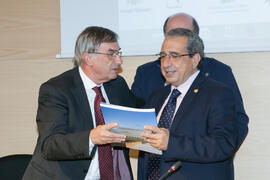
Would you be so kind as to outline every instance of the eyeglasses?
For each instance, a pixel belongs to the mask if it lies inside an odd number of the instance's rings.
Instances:
[[[120,51],[110,51],[109,53],[97,52],[90,52],[88,53],[95,54],[100,54],[109,56],[113,58],[115,58],[119,56],[120,58],[122,56],[122,52]]]
[[[184,56],[192,56],[196,53],[192,54],[180,54],[176,52],[169,52],[168,54],[164,52],[159,52],[161,53],[155,54],[161,58],[159,59],[164,59],[167,55],[169,58],[170,59],[179,59]]]

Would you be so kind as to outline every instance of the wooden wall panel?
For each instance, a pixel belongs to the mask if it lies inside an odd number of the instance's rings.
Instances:
[[[23,60],[47,58],[54,58],[56,54],[60,52],[60,26],[59,19],[60,21],[59,1],[53,0],[44,1],[40,0],[0,0],[0,40],[1,38],[0,47],[0,59],[18,59]]]
[[[55,59],[55,55],[60,53],[60,13],[59,1],[55,0],[1,0],[0,3],[0,144],[0,156],[17,153],[32,153],[36,142],[37,132],[35,120],[37,105],[38,90],[41,83],[73,66],[71,60]],[[264,180],[268,179],[268,172],[270,168],[270,133],[269,129],[270,125],[270,116],[268,112],[270,99],[270,80],[269,76],[270,62],[270,52],[257,53],[209,54],[208,56],[216,58],[230,65],[232,68],[242,93],[246,110],[250,118],[249,128],[250,130],[247,138],[235,157],[235,172],[236,180],[252,180],[257,179]],[[132,83],[137,66],[156,58],[148,55],[148,57],[127,57],[123,59],[122,74],[130,85]],[[132,158],[132,164],[135,175],[136,173],[136,158]]]

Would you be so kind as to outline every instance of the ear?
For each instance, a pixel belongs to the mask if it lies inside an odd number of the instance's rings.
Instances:
[[[91,59],[91,55],[90,57],[89,53],[84,52],[82,56],[82,58],[84,62],[84,64],[89,65],[92,63]]]
[[[197,54],[194,54],[192,58],[192,62],[193,68],[197,68],[197,66],[199,63],[201,59],[201,57],[199,53],[195,53]]]

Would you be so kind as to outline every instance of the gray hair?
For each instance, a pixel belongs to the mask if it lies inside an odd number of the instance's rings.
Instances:
[[[204,44],[202,40],[199,36],[199,35],[187,29],[181,28],[175,28],[177,29],[173,29],[167,33],[167,38],[168,36],[173,37],[186,37],[188,38],[187,51],[189,55],[190,53],[190,57],[193,57],[194,54],[199,53],[201,57],[201,59],[204,57]],[[203,60],[200,60],[200,61],[197,67],[199,70],[201,67],[201,61]]]
[[[83,63],[82,55],[86,52],[88,53],[93,52],[95,52],[102,43],[104,43],[117,42],[118,38],[118,35],[114,32],[108,29],[102,27],[94,26],[89,26],[91,27],[87,27],[84,31],[82,31],[78,37],[76,42],[74,55],[73,62],[75,66],[81,66]]]

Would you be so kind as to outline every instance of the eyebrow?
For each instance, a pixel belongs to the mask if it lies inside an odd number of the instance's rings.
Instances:
[[[186,52],[182,52],[172,51],[167,52],[169,53],[178,54],[182,54]],[[160,53],[167,53],[165,51],[161,51]]]
[[[113,49],[109,49],[108,51],[113,52],[120,51],[122,49],[120,48],[117,50]]]

